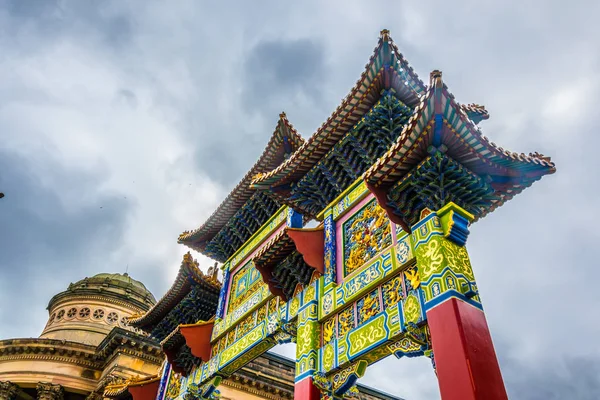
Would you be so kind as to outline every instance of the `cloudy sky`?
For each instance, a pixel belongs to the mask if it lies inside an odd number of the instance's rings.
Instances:
[[[486,135],[501,146],[519,152],[537,151],[552,156],[559,170],[473,226],[468,245],[509,394],[518,399],[600,399],[600,296],[593,280],[599,257],[598,205],[600,115],[595,110],[599,99],[600,35],[598,2],[520,1],[486,2],[388,2],[372,1],[288,2],[114,1],[0,0],[0,191],[7,195],[0,202],[0,338],[38,336],[45,324],[47,301],[71,282],[101,272],[126,272],[145,283],[159,298],[169,286],[187,249],[175,242],[179,232],[199,226],[251,166],[268,139],[282,109],[303,136],[308,138],[336,107],[360,75],[377,42],[380,29],[388,28],[401,51],[425,81],[432,69],[442,69],[447,84],[460,102],[485,104],[492,117],[481,124]],[[397,360],[389,358],[371,368],[362,382],[410,399],[439,399],[436,379],[427,359]],[[197,255],[204,269],[211,261]]]

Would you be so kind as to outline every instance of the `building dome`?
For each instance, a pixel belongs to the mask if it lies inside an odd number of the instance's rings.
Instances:
[[[69,400],[97,399],[106,384],[114,380],[149,379],[156,375],[164,357],[159,344],[143,332],[129,325],[127,319],[133,315],[146,312],[156,303],[155,298],[142,283],[125,274],[113,273],[103,273],[71,283],[64,291],[53,296],[48,305],[49,319],[39,338],[21,338],[0,340],[0,398],[33,399],[63,398]]]
[[[149,299],[153,305],[156,301],[151,292],[147,289],[143,283],[132,278],[126,273],[122,274],[118,273],[100,273],[89,278],[85,278],[77,282],[70,284],[76,287],[86,283],[94,283],[98,282],[107,283],[136,291],[140,295]]]
[[[40,337],[50,339],[58,339],[92,345],[98,345],[114,327],[135,330],[127,325],[127,318],[133,315],[146,312],[156,301],[154,297],[144,284],[134,279],[127,274],[113,273],[101,273],[70,284],[66,290],[53,296],[48,305],[50,317],[47,324]]]

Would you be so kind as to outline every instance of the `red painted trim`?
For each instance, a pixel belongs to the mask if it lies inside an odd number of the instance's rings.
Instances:
[[[442,400],[504,400],[508,399],[504,384],[489,330],[483,311],[459,300],[453,298],[435,307],[427,312],[428,323],[430,330],[441,396]]]
[[[160,381],[156,381],[148,384],[137,386],[132,386],[128,387],[128,391],[132,396],[134,400],[151,400],[155,399],[158,391]]]
[[[284,300],[288,300],[283,292],[281,288],[275,286],[271,272],[270,268],[260,264],[255,263],[255,267],[260,273],[264,283],[268,285],[270,291],[273,295],[278,296]]]
[[[322,274],[324,273],[324,232],[322,227],[314,230],[311,230],[288,228],[286,230],[287,235],[291,238],[295,245],[298,252],[302,254],[305,262]]]
[[[299,382],[295,383],[294,394],[294,400],[320,400],[321,396],[320,390],[314,385],[312,377],[309,377],[304,379]]]
[[[179,328],[182,335],[184,336],[186,343],[194,356],[199,358],[206,363],[210,359],[211,351],[211,346],[210,341],[213,329],[214,322],[209,322],[196,325],[180,325]]]
[[[176,351],[171,351],[173,350],[165,349],[163,346],[163,351],[165,354],[168,362],[171,366],[172,371],[173,371],[182,375],[187,376],[184,369],[176,364],[175,361],[176,355]]]

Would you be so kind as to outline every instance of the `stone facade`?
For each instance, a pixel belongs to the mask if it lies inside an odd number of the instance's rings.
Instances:
[[[35,399],[52,400],[59,399],[72,400],[102,398],[103,387],[110,381],[152,377],[157,374],[164,358],[160,346],[143,333],[127,325],[127,317],[147,311],[155,302],[153,295],[141,283],[124,274],[101,274],[70,284],[68,289],[54,296],[48,304],[49,320],[39,338],[8,339],[0,341],[0,400]]]

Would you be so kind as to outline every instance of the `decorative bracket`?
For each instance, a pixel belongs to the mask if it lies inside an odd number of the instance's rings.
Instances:
[[[427,351],[431,348],[427,333],[426,327],[420,327],[410,321],[406,326],[406,332],[404,337],[397,341],[387,345],[390,352],[398,358],[407,357],[416,357],[425,355]]]
[[[344,369],[332,375],[332,388],[334,396],[344,396],[355,385],[356,381],[364,375],[368,364],[366,360],[359,360],[359,361]]]
[[[468,225],[474,218],[474,216],[454,203],[450,202],[439,210],[438,210],[437,214],[440,219],[444,232],[444,236],[449,240],[462,247],[466,244],[469,233]]]
[[[478,295],[477,283],[470,281],[467,282],[462,284],[462,287],[464,291],[464,295],[468,298],[472,298]]]
[[[198,395],[200,399],[213,400],[220,399],[220,392],[216,389],[222,381],[222,377],[218,375],[211,380],[207,383],[202,386],[198,391]]]

